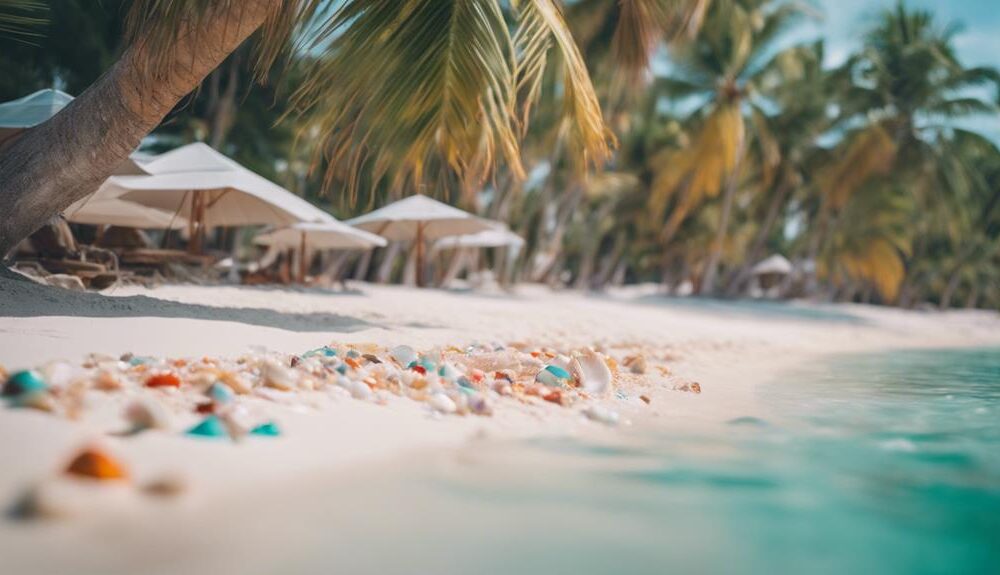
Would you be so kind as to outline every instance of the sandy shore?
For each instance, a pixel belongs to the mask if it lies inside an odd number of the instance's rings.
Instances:
[[[649,384],[604,402],[634,424],[693,426],[766,413],[756,387],[791,367],[832,354],[907,348],[1000,345],[1000,317],[990,312],[914,312],[859,306],[784,305],[769,307],[670,300],[657,296],[652,288],[632,287],[605,296],[555,292],[525,285],[514,294],[479,294],[355,284],[349,293],[255,288],[182,286],[114,289],[102,297],[41,289],[4,280],[0,284],[0,363],[11,371],[61,358],[76,362],[91,352],[179,357],[236,356],[258,346],[285,353],[298,353],[329,343],[406,344],[418,349],[475,342],[530,342],[546,345],[648,349],[651,361],[669,367],[673,378],[650,378]],[[189,486],[185,506],[219,497],[252,498],[286,482],[360,472],[362,468],[418,449],[458,447],[476,437],[512,438],[550,434],[616,433],[581,416],[578,410],[550,405],[501,407],[493,417],[438,417],[421,404],[398,398],[383,406],[358,401],[306,395],[294,402],[276,404],[259,400],[249,406],[277,419],[286,433],[280,440],[236,444],[198,442],[177,434],[150,433],[127,439],[106,436],[120,425],[121,399],[92,401],[83,420],[72,422],[29,410],[0,409],[0,500],[7,506],[27,484],[55,473],[74,449],[97,437],[128,463],[139,482],[166,472],[179,475]],[[25,548],[51,537],[80,542],[88,539],[70,530],[57,534],[4,521],[0,526],[0,554],[20,572],[68,566],[53,558],[41,562]],[[698,395],[673,391],[670,381],[698,381],[704,391]],[[157,507],[136,503],[130,511],[148,519]],[[652,398],[648,406],[636,398],[640,392]],[[97,571],[102,554],[91,554]],[[192,413],[181,424],[197,420]]]

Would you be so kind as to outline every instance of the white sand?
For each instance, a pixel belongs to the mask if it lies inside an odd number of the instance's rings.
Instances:
[[[7,290],[7,300],[0,303],[0,364],[12,370],[60,358],[77,361],[90,352],[180,357],[235,356],[256,345],[293,354],[329,343],[407,344],[417,348],[482,341],[528,341],[552,345],[644,345],[681,377],[702,383],[701,395],[672,391],[665,381],[643,390],[629,389],[630,400],[610,399],[608,404],[636,423],[692,426],[767,412],[755,391],[758,384],[795,365],[834,353],[911,348],[1000,345],[1000,317],[990,312],[911,312],[862,306],[833,306],[823,309],[852,315],[856,321],[803,319],[760,315],[709,302],[702,304],[669,303],[650,296],[648,288],[631,288],[605,297],[555,292],[527,285],[515,295],[482,295],[359,284],[355,294],[228,287],[167,286],[155,289],[123,288],[108,294],[117,298],[138,295],[184,303],[244,309],[212,311],[212,319],[196,319],[200,308],[173,306],[154,300],[115,300],[130,303],[117,310],[91,300],[49,291],[39,300],[31,289]],[[8,505],[26,485],[53,474],[83,442],[98,437],[127,463],[140,482],[168,470],[184,476],[191,487],[180,504],[195,505],[218,496],[248,500],[290,480],[360,472],[362,466],[418,449],[455,447],[480,434],[502,438],[550,434],[615,433],[580,416],[578,411],[549,405],[531,407],[501,406],[494,417],[432,417],[424,406],[400,398],[384,406],[304,395],[298,405],[285,406],[254,399],[250,407],[275,417],[287,433],[282,439],[238,444],[201,442],[177,435],[150,433],[128,439],[107,438],[107,432],[124,426],[119,417],[123,399],[101,400],[82,422],[71,422],[28,410],[0,409],[0,504]],[[67,567],[61,558],[44,559],[26,551],[41,541],[94,542],[73,529],[57,532],[5,522],[0,523],[0,554],[17,573]],[[138,518],[153,519],[158,511],[147,503],[133,505]],[[46,302],[74,314],[45,317]],[[91,549],[92,569],[100,572],[102,552],[113,553]],[[633,397],[639,390],[653,398],[649,407]]]

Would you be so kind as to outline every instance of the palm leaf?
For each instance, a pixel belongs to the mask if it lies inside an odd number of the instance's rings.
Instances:
[[[45,4],[36,0],[0,0],[0,37],[8,37],[21,40],[40,35],[34,29],[48,22],[43,16],[47,9]]]

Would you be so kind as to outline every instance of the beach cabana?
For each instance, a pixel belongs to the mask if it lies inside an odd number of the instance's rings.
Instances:
[[[304,282],[306,273],[309,251],[317,250],[365,250],[384,246],[388,243],[384,238],[335,220],[323,222],[302,222],[260,234],[253,239],[256,244],[267,246],[274,250],[281,249],[297,249],[299,253],[299,283]]]
[[[33,127],[46,121],[69,104],[74,98],[70,95],[60,90],[50,89],[43,89],[18,99],[0,104],[0,148],[8,141],[27,129]],[[142,175],[146,174],[139,163],[133,158],[129,158],[116,169],[115,175]]]
[[[206,229],[217,227],[263,225],[286,226],[301,222],[328,222],[335,221],[328,213],[246,168],[203,143],[193,143],[161,155],[143,164],[143,168],[152,175],[146,176],[113,176],[94,194],[93,199],[118,198],[179,215],[188,221],[192,252],[200,251],[202,237]]]
[[[431,241],[450,236],[472,234],[492,229],[497,224],[425,196],[417,194],[406,198],[369,213],[350,220],[346,223],[357,228],[374,233],[391,240],[415,241],[417,273],[417,284],[422,286],[423,250],[425,241]]]
[[[793,271],[794,267],[788,259],[779,254],[775,254],[755,264],[751,271],[755,285],[751,288],[751,293],[771,297],[777,297],[782,281]]]

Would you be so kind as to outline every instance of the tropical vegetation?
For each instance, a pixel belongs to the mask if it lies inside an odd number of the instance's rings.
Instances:
[[[88,193],[137,145],[154,152],[200,139],[344,218],[414,192],[428,193],[508,223],[528,241],[508,276],[595,291],[622,282],[657,282],[665,291],[731,297],[744,295],[754,282],[753,266],[772,253],[785,254],[796,266],[780,287],[783,294],[898,305],[1000,307],[1000,155],[996,140],[971,128],[976,118],[1000,116],[1000,73],[994,68],[965,66],[955,51],[959,29],[901,1],[873,20],[862,41],[844,60],[833,63],[822,40],[794,44],[788,31],[819,14],[807,3],[778,0],[106,0],[0,1],[0,101],[57,83],[80,97],[61,119],[29,132],[0,156],[0,204],[20,221],[0,223],[0,250],[6,250],[66,204]],[[387,281],[402,272],[401,247],[380,252],[355,273]],[[81,166],[84,150],[107,142],[109,133],[117,138],[100,159]]]

